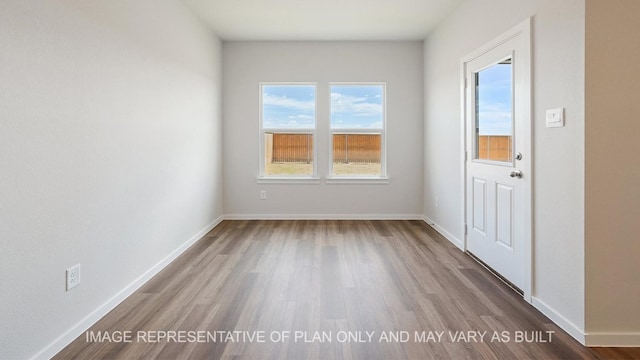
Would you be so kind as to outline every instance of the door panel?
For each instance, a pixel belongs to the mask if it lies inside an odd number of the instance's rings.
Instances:
[[[508,249],[513,251],[512,233],[513,225],[513,188],[504,184],[497,184],[496,218],[497,222],[497,241]]]
[[[486,223],[485,213],[486,205],[486,181],[478,178],[474,178],[473,193],[473,229],[485,235]]]

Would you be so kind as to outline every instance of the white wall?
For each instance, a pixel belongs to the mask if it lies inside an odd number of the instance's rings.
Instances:
[[[465,2],[425,40],[425,164],[424,201],[425,215],[456,239],[462,240],[463,198],[460,163],[462,147],[460,111],[460,58],[532,15],[532,46],[533,172],[533,189],[534,211],[533,220],[534,266],[533,295],[534,304],[579,340],[584,332],[584,133],[584,25],[585,7],[584,0],[476,0]],[[545,109],[565,107],[566,128],[546,129],[544,123]],[[439,207],[435,207],[435,196],[439,196]]]
[[[167,0],[107,1],[93,0],[41,1],[3,0],[0,4],[0,334],[0,359],[28,358],[43,350],[42,356],[51,355],[92,319],[109,309],[102,306],[128,286],[176,250],[210,227],[222,213],[221,148],[221,45],[219,40],[189,12],[180,1]],[[79,262],[82,267],[80,286],[65,293],[65,269]]]
[[[592,345],[612,344],[640,346],[640,264],[637,257],[640,252],[640,237],[637,225],[640,218],[640,167],[638,163],[638,138],[640,131],[637,108],[640,101],[640,44],[638,40],[640,4],[637,0],[593,1],[586,2],[586,205],[586,312],[587,344]]]
[[[368,218],[385,217],[416,217],[422,213],[422,165],[423,161],[422,112],[422,42],[225,42],[223,46],[224,150],[224,213],[237,218],[266,217],[362,217]],[[317,135],[319,176],[326,177],[329,155],[328,146],[329,90],[328,81],[378,81],[387,83],[387,157],[389,184],[367,185],[322,184],[310,185],[256,184],[259,168],[258,130],[259,126],[259,82],[317,82]],[[268,200],[259,200],[260,189],[266,189]]]

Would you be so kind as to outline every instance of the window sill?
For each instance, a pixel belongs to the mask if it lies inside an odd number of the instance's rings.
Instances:
[[[386,177],[329,177],[325,179],[325,184],[389,184],[390,180]]]
[[[310,184],[308,185],[316,184],[320,184],[320,179],[313,177],[295,177],[258,177],[255,181],[259,184]]]

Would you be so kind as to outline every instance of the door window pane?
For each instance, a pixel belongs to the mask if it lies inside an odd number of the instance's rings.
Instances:
[[[513,158],[513,109],[512,96],[513,92],[512,69],[512,62],[509,58],[476,73],[476,115],[476,147],[475,158],[479,159],[506,162],[511,162]]]

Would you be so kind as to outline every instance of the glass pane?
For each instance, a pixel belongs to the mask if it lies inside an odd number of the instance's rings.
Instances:
[[[513,91],[512,72],[512,62],[509,58],[476,73],[476,149],[475,158],[494,161],[511,162],[513,157],[513,140],[512,95]]]
[[[381,134],[345,134],[333,133],[333,175],[342,176],[381,176]]]
[[[373,129],[383,129],[383,110],[384,85],[331,85],[331,129],[360,129],[364,128]]]
[[[373,84],[355,85],[331,85],[331,110],[330,127],[334,130],[350,130],[343,133],[333,132],[333,147],[332,156],[333,176],[381,176],[381,141],[384,128],[384,85]],[[382,132],[367,130],[358,129],[376,129]]]
[[[265,149],[265,175],[281,175],[304,176],[309,176],[313,175],[313,135],[310,133],[275,133],[267,132],[264,139]]]
[[[262,85],[262,122],[263,129],[311,129],[315,128],[315,105],[316,89],[314,85]]]

